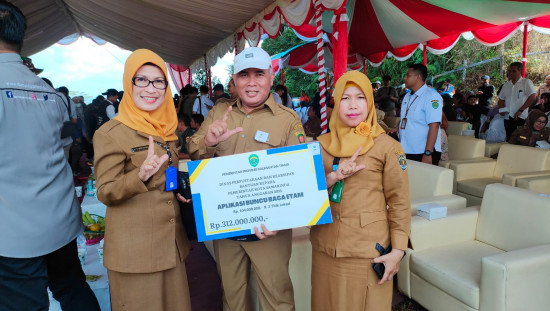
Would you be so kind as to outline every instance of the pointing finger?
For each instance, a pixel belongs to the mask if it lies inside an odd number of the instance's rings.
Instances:
[[[366,166],[362,164],[361,165],[357,165],[354,170],[354,172],[356,172],[365,168]]]
[[[360,151],[361,151],[361,147],[360,146],[351,158],[350,160],[354,162],[355,162],[355,161],[358,156]]]
[[[149,136],[149,143],[148,154],[148,158],[154,155],[154,141],[152,136]]]
[[[232,106],[229,106],[226,111],[222,119],[223,122],[226,122],[229,117],[230,114],[232,110]]]

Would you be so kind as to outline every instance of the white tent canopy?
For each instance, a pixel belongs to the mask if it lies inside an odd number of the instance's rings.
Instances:
[[[240,27],[271,4],[274,0],[241,0],[237,1],[215,0],[147,0],[143,1],[127,0],[14,0],[13,3],[18,6],[27,17],[28,26],[22,55],[31,55],[45,49],[66,36],[76,33],[81,34],[91,34],[108,41],[124,49],[133,50],[140,48],[148,48],[162,56],[167,62],[185,65],[190,65],[216,46],[226,52],[234,49],[235,43],[233,33]],[[218,46],[225,41],[223,48]]]
[[[314,0],[141,0],[11,0],[27,15],[28,27],[22,54],[31,55],[44,49],[67,36],[75,34],[99,37],[124,49],[133,50],[140,48],[148,48],[162,56],[166,62],[197,68],[204,68],[204,55],[209,66],[215,63],[218,58],[235,49],[242,50],[246,40],[253,46],[258,45],[262,33],[276,38],[282,22],[297,26],[308,22],[312,16]],[[320,2],[325,9],[332,10],[342,7],[344,0],[315,0]]]

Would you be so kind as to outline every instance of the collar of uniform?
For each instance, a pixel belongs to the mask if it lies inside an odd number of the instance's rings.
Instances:
[[[424,85],[420,88],[413,94],[411,95],[415,95],[419,97],[420,96],[425,92],[428,88],[427,84],[422,84]]]
[[[521,82],[521,81],[525,78],[521,77],[515,82],[517,83],[513,83],[512,80],[509,80],[505,83],[509,83],[513,86],[514,86]]]
[[[22,63],[22,60],[20,55],[16,53],[0,53],[0,63],[17,62]]]
[[[273,114],[275,114],[276,108],[277,110],[279,104],[277,104],[274,100],[272,95],[270,95],[266,101],[259,107],[253,110],[252,112],[260,110],[265,108],[266,107],[270,109]],[[240,98],[233,103],[233,106],[236,106],[238,109],[246,114],[246,112],[243,107]]]

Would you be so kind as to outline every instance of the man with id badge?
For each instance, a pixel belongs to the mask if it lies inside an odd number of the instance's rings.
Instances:
[[[139,49],[132,53],[126,61],[123,80],[125,94],[121,101],[118,115],[99,128],[94,134],[95,174],[97,179],[98,199],[107,205],[104,251],[104,265],[108,271],[112,310],[191,310],[189,291],[184,260],[189,253],[190,245],[182,222],[181,211],[174,192],[177,187],[177,169],[173,166],[178,162],[175,130],[177,126],[177,117],[168,82],[165,61],[151,50]],[[178,194],[177,200],[189,202]]]
[[[270,93],[270,89],[273,84],[273,75],[270,56],[261,48],[252,47],[244,50],[235,57],[233,78],[238,95],[237,99],[216,104],[210,111],[198,132],[193,135],[188,145],[189,156],[195,160],[287,146],[305,142],[305,136],[300,119],[295,111],[276,103]],[[255,228],[256,234],[227,239],[215,240],[214,245],[218,269],[222,282],[224,311],[243,311],[250,310],[247,294],[247,285],[250,274],[250,265],[254,267],[257,282],[260,289],[258,293],[262,310],[294,310],[293,288],[288,271],[288,265],[291,253],[292,230],[270,231],[262,223],[261,228]]]
[[[399,125],[399,135],[401,144],[406,154],[405,158],[434,165],[438,165],[441,155],[441,137],[439,131],[442,115],[442,110],[443,102],[441,96],[434,90],[426,85],[427,69],[423,64],[418,63],[409,65],[409,68],[404,79],[405,86],[412,91],[407,93],[402,101],[401,114],[401,121]]]

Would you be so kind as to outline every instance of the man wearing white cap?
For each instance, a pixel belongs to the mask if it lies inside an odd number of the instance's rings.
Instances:
[[[270,92],[274,77],[270,57],[262,48],[251,47],[244,50],[235,57],[233,77],[238,98],[231,101],[219,103],[212,108],[198,132],[193,135],[187,147],[192,160],[217,156],[222,156],[293,145],[304,142],[305,137],[300,119],[295,111],[275,102]],[[227,239],[215,240],[214,245],[218,269],[222,282],[224,311],[243,311],[250,310],[249,300],[247,296],[248,281],[250,276],[250,265],[254,267],[261,307],[263,311],[275,310],[279,311],[295,310],[292,284],[288,272],[288,266],[291,253],[292,237],[292,230],[270,231],[262,224],[260,228],[255,228],[256,234]]]

